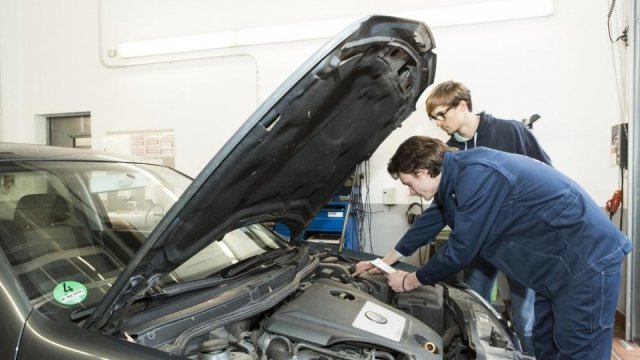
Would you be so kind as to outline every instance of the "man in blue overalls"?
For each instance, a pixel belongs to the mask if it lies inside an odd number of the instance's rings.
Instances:
[[[402,143],[388,164],[388,172],[409,188],[411,193],[436,202],[441,217],[422,229],[426,236],[434,237],[446,224],[452,229],[447,243],[416,273],[397,272],[388,275],[388,282],[395,292],[410,291],[422,285],[441,281],[457,273],[477,257],[482,258],[513,279],[536,291],[534,337],[535,356],[538,360],[555,359],[610,359],[613,325],[620,283],[621,263],[631,248],[630,240],[612,224],[597,205],[579,185],[549,165],[522,155],[512,154],[482,147],[466,151],[456,151],[439,140],[415,135]]]
[[[463,150],[483,146],[499,150],[528,156],[551,165],[551,160],[530,130],[520,121],[499,119],[486,112],[474,113],[471,92],[464,84],[454,81],[445,81],[434,87],[426,100],[426,108],[429,119],[450,136],[447,145]],[[534,307],[535,293],[513,279],[508,278],[510,293],[512,321],[524,352],[533,355],[532,331],[534,323]],[[383,261],[391,265],[403,257],[410,255],[433,239],[425,236],[423,226],[427,227],[434,221],[438,221],[440,215],[435,207],[429,207],[420,215],[391,251],[383,257]],[[476,259],[464,269],[464,282],[491,303],[491,295],[499,273],[494,266],[480,258]],[[360,262],[354,275],[373,268],[368,262]]]

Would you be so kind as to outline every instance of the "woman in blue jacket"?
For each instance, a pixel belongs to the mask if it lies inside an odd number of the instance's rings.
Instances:
[[[409,188],[412,193],[437,203],[440,217],[423,227],[424,234],[435,236],[446,224],[452,229],[447,243],[416,273],[399,272],[388,275],[389,285],[396,291],[410,291],[422,285],[438,282],[456,274],[476,257],[486,260],[508,276],[536,291],[534,338],[536,359],[609,359],[613,334],[613,324],[620,283],[621,264],[625,255],[631,250],[631,241],[611,223],[598,206],[579,185],[549,165],[522,155],[507,153],[483,147],[459,152],[439,140],[415,135],[402,143],[388,164],[388,172]]]

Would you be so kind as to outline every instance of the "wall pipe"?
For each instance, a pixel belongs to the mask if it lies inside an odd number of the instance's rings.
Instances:
[[[636,276],[640,262],[640,237],[639,230],[640,222],[636,214],[640,214],[640,145],[640,109],[638,97],[640,93],[640,57],[640,28],[639,24],[640,14],[640,8],[635,1],[630,1],[632,21],[630,23],[633,42],[633,65],[631,71],[631,85],[630,98],[632,102],[629,130],[631,137],[629,144],[629,166],[630,184],[629,184],[631,204],[628,214],[629,224],[629,235],[633,244],[632,254],[627,259],[626,294],[625,341],[639,339],[640,331],[640,321],[638,311],[640,307],[640,286],[639,282],[640,276]]]

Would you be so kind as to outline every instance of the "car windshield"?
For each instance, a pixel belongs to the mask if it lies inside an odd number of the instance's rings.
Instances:
[[[21,284],[29,300],[39,311],[55,318],[67,318],[71,312],[95,307],[147,237],[192,181],[189,177],[167,167],[147,164],[106,162],[23,161],[0,163],[0,244],[4,257],[1,261],[7,261]],[[245,259],[279,247],[273,233],[258,224],[232,231],[218,241],[212,243],[165,277],[162,282],[166,284],[193,280],[208,276]]]

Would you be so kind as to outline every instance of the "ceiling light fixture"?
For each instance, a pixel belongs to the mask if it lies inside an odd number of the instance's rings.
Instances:
[[[118,57],[124,59],[153,56],[185,53],[235,47],[327,38],[332,36],[357,20],[356,18],[344,18],[340,19],[245,29],[142,41],[127,42],[119,44],[115,50],[107,51],[110,57]],[[499,1],[487,1],[463,5],[438,7],[430,9],[391,14],[395,16],[425,21],[431,27],[437,27],[479,23],[549,16],[553,13],[553,0],[501,0]]]

